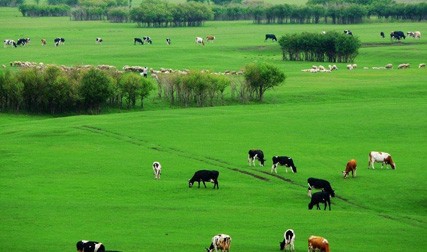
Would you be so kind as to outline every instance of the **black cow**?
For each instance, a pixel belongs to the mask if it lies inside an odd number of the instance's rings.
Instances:
[[[266,40],[271,39],[273,41],[277,41],[277,39],[275,35],[273,34],[266,34],[265,37],[265,41],[268,41]]]
[[[324,203],[324,209],[325,211],[328,204],[329,206],[329,210],[331,210],[330,194],[329,193],[325,191],[320,191],[322,192],[317,192],[312,195],[310,203],[308,205],[308,209],[311,210],[315,204],[316,206],[317,204],[317,209],[320,210],[319,203]]]
[[[202,182],[206,189],[206,185],[205,182],[213,182],[214,184],[213,190],[216,186],[218,190],[219,188],[218,180],[219,172],[215,170],[198,170],[200,171],[196,171],[193,176],[189,181],[189,187],[191,188],[196,180],[198,183],[198,188],[200,188],[200,182]]]
[[[353,35],[351,31],[352,30],[344,30],[344,34],[352,36]]]
[[[262,150],[258,150],[252,149],[248,151],[248,162],[250,167],[252,163],[253,166],[255,166],[255,160],[258,159],[260,163],[260,166],[264,166],[264,161],[267,161],[264,159],[264,155]]]
[[[147,36],[144,36],[143,39],[144,42],[147,43],[152,44],[152,40],[151,37]]]
[[[80,240],[82,241],[78,241],[76,245],[77,249],[78,252],[105,252],[105,247],[102,243],[94,241]]]
[[[380,36],[383,38],[385,38],[385,36],[384,32],[380,32]]]
[[[406,37],[403,31],[392,31],[390,34],[390,38],[393,39],[399,40],[399,42],[402,38],[405,39],[406,39]]]
[[[134,38],[134,44],[135,46],[137,42],[138,43],[142,45],[144,44],[143,40],[140,38]]]
[[[288,173],[288,168],[291,168],[292,172],[296,174],[297,170],[296,166],[295,166],[292,158],[291,157],[283,156],[273,156],[272,158],[273,164],[271,172],[273,172],[274,171],[277,175],[277,167],[278,165],[285,166],[286,173],[287,171]]]
[[[333,197],[335,197],[335,195],[334,191],[331,186],[329,182],[325,180],[321,179],[313,178],[308,178],[308,194],[311,198],[311,191],[313,188],[316,189],[322,189],[322,190],[327,192]]]
[[[18,38],[17,45],[20,46],[24,46],[28,43],[30,42],[30,38],[20,38],[19,40]]]
[[[65,43],[65,39],[63,38],[57,37],[59,38],[55,38],[54,41],[55,46],[57,46]]]
[[[169,45],[171,44],[171,39],[170,38],[166,38],[166,44]]]

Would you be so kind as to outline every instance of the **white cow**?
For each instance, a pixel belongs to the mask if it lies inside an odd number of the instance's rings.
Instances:
[[[196,37],[196,41],[195,39],[196,44],[200,44],[204,45],[204,41],[202,37]]]
[[[289,248],[290,251],[295,251],[294,243],[295,241],[295,234],[294,230],[290,229],[289,229],[285,231],[284,235],[284,239],[281,243],[280,241],[280,250],[285,250],[283,249]]]
[[[219,248],[222,252],[228,251],[227,252],[231,251],[230,250],[231,242],[231,238],[229,235],[225,234],[217,234],[219,235],[215,235],[212,239],[212,242],[209,248],[206,248],[207,252],[213,252],[213,251],[217,252]]]
[[[153,171],[155,178],[156,179],[160,179],[161,171],[162,168],[160,163],[156,161],[154,161],[152,167],[153,167]]]
[[[383,152],[371,151],[369,154],[368,166],[368,170],[370,168],[375,169],[374,164],[375,163],[382,163],[381,167],[382,169],[384,165],[390,165],[392,169],[396,169],[396,166],[390,154],[388,153]]]

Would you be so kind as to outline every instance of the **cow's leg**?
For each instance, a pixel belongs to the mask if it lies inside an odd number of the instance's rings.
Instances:
[[[308,186],[308,195],[311,199],[312,194],[311,193],[311,187],[309,183]]]

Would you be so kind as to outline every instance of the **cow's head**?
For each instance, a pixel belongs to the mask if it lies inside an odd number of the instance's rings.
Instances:
[[[193,181],[192,183],[190,179],[189,182],[189,187],[190,189],[193,185]]]
[[[293,173],[297,173],[297,167],[296,166],[292,166],[291,168],[293,172]]]
[[[261,165],[264,166],[264,162],[267,161],[263,158],[262,158],[260,159],[259,160]]]

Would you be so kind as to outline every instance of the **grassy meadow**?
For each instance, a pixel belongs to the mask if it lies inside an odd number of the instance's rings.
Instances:
[[[0,48],[0,64],[6,65],[15,60],[71,65],[77,64],[137,65],[155,68],[227,70],[236,70],[253,61],[264,61],[278,66],[288,76],[284,84],[266,93],[264,103],[254,104],[184,109],[169,108],[157,100],[154,91],[145,104],[145,110],[90,116],[86,115],[62,117],[0,113],[0,243],[3,251],[75,251],[75,243],[83,238],[103,242],[108,250],[131,251],[204,251],[213,235],[225,232],[233,237],[231,251],[278,251],[285,230],[292,227],[296,233],[296,251],[306,251],[309,235],[321,235],[328,239],[332,251],[424,251],[423,237],[427,234],[427,199],[424,188],[427,172],[424,168],[423,156],[426,152],[427,126],[427,71],[416,66],[427,61],[427,43],[424,37],[419,40],[408,38],[401,43],[391,44],[388,38],[380,39],[379,32],[419,30],[425,34],[427,23],[376,23],[345,26],[329,25],[254,25],[250,22],[207,22],[203,27],[150,29],[137,27],[133,24],[111,24],[107,22],[75,22],[65,18],[23,18],[16,9],[0,8],[1,37],[8,38],[31,37],[31,44],[21,48]],[[283,62],[278,44],[264,41],[264,33],[284,34],[305,31],[314,32],[350,29],[364,44],[356,61],[358,68],[353,71],[345,70],[345,64],[338,64],[339,71],[328,74],[312,74],[301,72],[317,62]],[[332,201],[332,211],[307,210],[308,202],[306,181],[308,176],[329,179],[337,195]],[[188,180],[198,169],[215,169],[219,171],[219,191],[208,188],[188,188]],[[370,150],[385,151],[393,155],[398,169],[367,170],[367,155]],[[278,168],[278,177],[270,174],[272,155],[287,155],[293,157],[299,173],[285,173],[284,168]],[[266,155],[266,167],[248,167],[247,152],[249,148],[261,148]],[[343,179],[341,172],[347,161],[353,158],[358,161],[357,178]],[[194,37],[214,34],[218,39],[203,47],[194,45]],[[411,63],[411,68],[404,70],[372,70],[387,64]],[[151,163],[159,160],[163,167],[162,178],[157,182],[152,174]],[[133,45],[133,37],[150,35],[154,41],[153,45]],[[58,36],[66,38],[65,46],[54,47],[52,40]],[[104,38],[103,45],[96,45],[94,39],[99,36]],[[39,42],[42,37],[48,39],[48,46],[42,47]],[[172,45],[166,46],[165,37],[172,38]]]

